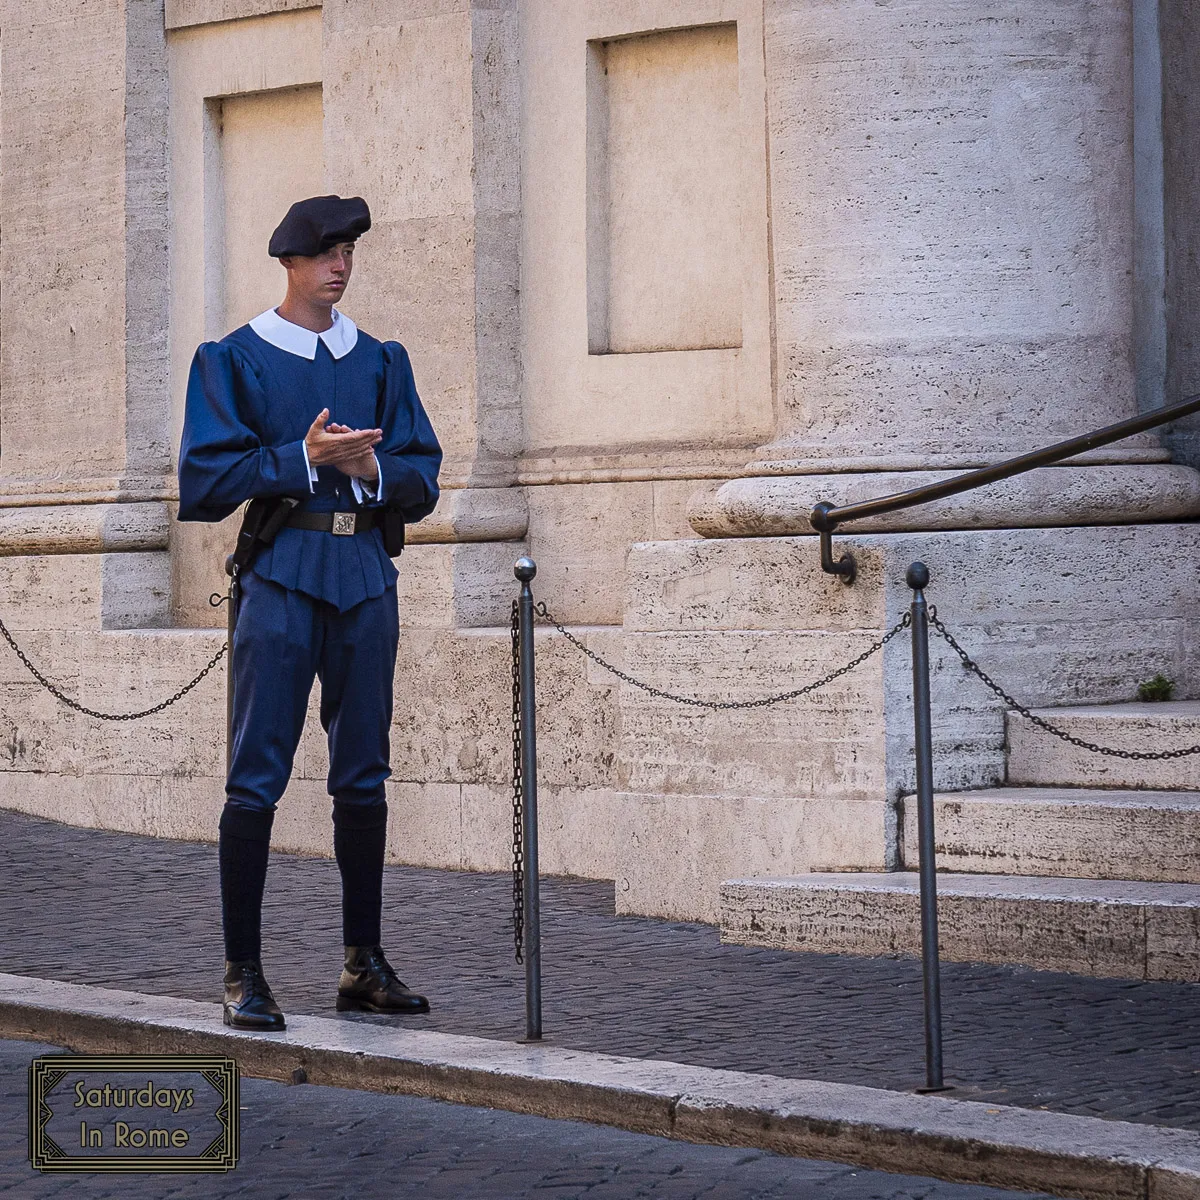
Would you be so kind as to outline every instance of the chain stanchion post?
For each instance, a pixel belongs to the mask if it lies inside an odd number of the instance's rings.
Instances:
[[[907,569],[906,582],[913,592],[911,608],[913,691],[917,790],[920,897],[926,1064],[926,1082],[919,1092],[944,1091],[938,924],[930,680],[929,639],[928,635],[929,613],[924,591],[931,578],[925,563],[915,562]]]
[[[534,607],[531,583],[536,574],[536,565],[531,558],[521,557],[515,565],[514,573],[521,586],[518,608],[519,635],[520,757],[523,808],[522,814],[524,943],[524,960],[526,979],[526,1041],[540,1041],[542,1036],[540,901],[538,850],[536,727],[536,711],[534,657]]]
[[[231,766],[232,756],[234,698],[233,647],[237,616],[238,586],[237,572],[233,564],[233,554],[226,557],[225,570],[230,579],[227,603],[227,649],[226,728],[226,769],[228,774]]]

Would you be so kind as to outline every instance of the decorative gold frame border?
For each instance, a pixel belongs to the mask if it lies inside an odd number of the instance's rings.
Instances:
[[[223,1056],[191,1055],[83,1055],[63,1054],[37,1057],[30,1061],[28,1102],[29,1158],[34,1169],[45,1172],[98,1172],[199,1173],[229,1171],[237,1165],[240,1147],[240,1079],[237,1060]],[[172,1157],[98,1155],[90,1157],[68,1154],[46,1132],[46,1124],[54,1113],[47,1103],[47,1094],[66,1074],[81,1070],[104,1071],[167,1071],[197,1073],[216,1090],[221,1100],[215,1113],[222,1130],[200,1154]]]

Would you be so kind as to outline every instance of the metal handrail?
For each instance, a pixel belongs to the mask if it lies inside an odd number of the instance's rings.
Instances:
[[[1200,411],[1200,394],[1173,405],[1163,407],[1042,449],[1024,454],[991,466],[975,469],[939,482],[870,500],[839,506],[826,502],[817,503],[810,516],[810,523],[820,536],[821,565],[825,572],[842,576],[845,583],[853,583],[857,572],[853,556],[846,552],[835,563],[832,553],[832,532],[843,523],[905,509],[970,490],[1061,461]]]

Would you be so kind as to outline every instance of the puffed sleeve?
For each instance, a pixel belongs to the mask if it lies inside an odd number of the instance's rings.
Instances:
[[[438,476],[442,458],[441,448],[417,393],[409,357],[404,347],[396,342],[384,342],[383,347],[384,371],[378,420],[383,436],[375,451],[380,469],[380,487],[378,502],[401,510],[406,523],[415,523],[434,511],[439,495]]]
[[[301,496],[310,492],[308,467],[303,439],[279,446],[266,446],[248,422],[264,410],[264,399],[258,379],[231,347],[218,343],[204,343],[197,350],[191,367],[186,396],[185,418],[179,462],[180,509],[177,517],[183,521],[218,521],[230,515],[241,503],[254,498],[287,495]]]

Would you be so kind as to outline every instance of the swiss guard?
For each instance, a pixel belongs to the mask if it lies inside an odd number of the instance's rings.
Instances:
[[[416,391],[408,354],[401,344],[370,337],[335,307],[351,278],[355,242],[372,224],[364,199],[321,196],[294,203],[270,239],[268,251],[287,271],[286,299],[219,341],[200,344],[191,366],[179,466],[180,521],[220,521],[248,502],[233,561],[236,626],[231,648],[233,701],[230,759],[218,846],[225,955],[224,1022],[240,1029],[283,1030],[286,1022],[262,973],[261,910],[274,810],[289,780],[315,675],[321,682],[320,720],[328,736],[335,855],[341,877],[345,963],[337,987],[336,1008],[389,1014],[428,1012],[428,1001],[399,980],[380,944],[394,666],[398,647],[397,568],[405,525],[430,515],[437,503],[441,449]]]

